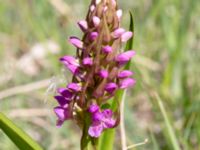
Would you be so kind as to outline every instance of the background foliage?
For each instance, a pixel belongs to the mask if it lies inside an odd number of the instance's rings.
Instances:
[[[129,18],[129,10],[133,12],[135,23],[135,30],[134,49],[138,52],[132,63],[132,69],[135,73],[137,83],[135,87],[128,91],[125,103],[125,121],[128,146],[143,141],[148,138],[149,142],[143,146],[135,148],[135,150],[168,150],[175,149],[177,142],[182,149],[189,150],[198,150],[200,147],[200,119],[199,115],[200,107],[200,39],[200,5],[198,0],[126,0],[127,1],[119,0],[120,8],[124,10],[123,24],[128,30]],[[65,81],[65,75],[70,82],[70,76],[68,72],[63,71],[62,65],[58,63],[57,59],[64,54],[75,54],[75,49],[65,41],[71,35],[76,35],[81,36],[81,32],[75,24],[80,19],[84,18],[88,8],[89,0],[0,0],[0,92],[0,111],[4,113],[44,147],[49,150],[60,150],[68,148],[72,150],[79,149],[80,130],[71,122],[66,123],[60,130],[55,127],[55,116],[51,109],[57,104],[51,97],[56,86]],[[4,133],[0,130],[0,149],[6,150],[17,149]],[[115,142],[115,149],[120,149],[120,142]],[[116,141],[120,139],[120,132],[116,133]],[[47,83],[52,76],[51,84]]]

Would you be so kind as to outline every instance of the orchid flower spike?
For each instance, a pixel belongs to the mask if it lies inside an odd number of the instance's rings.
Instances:
[[[130,61],[135,54],[135,50],[129,50],[125,52],[120,52],[121,46],[129,40],[133,35],[133,33],[124,29],[120,24],[122,16],[122,10],[118,8],[117,0],[92,0],[86,19],[76,22],[83,33],[83,38],[72,36],[69,39],[69,43],[73,45],[76,49],[76,56],[65,55],[60,58],[60,62],[71,72],[73,77],[70,82],[63,87],[59,87],[55,96],[54,97],[58,105],[53,109],[57,117],[57,126],[60,127],[68,120],[75,120],[76,124],[84,131],[83,138],[85,136],[93,138],[98,138],[107,129],[116,127],[119,123],[118,119],[120,115],[109,107],[108,108],[102,107],[104,104],[108,104],[118,90],[130,88],[136,84],[136,80],[132,78],[133,73],[129,70],[124,70],[124,66]],[[85,132],[85,125],[87,125],[87,132]],[[90,118],[87,120],[84,118]]]

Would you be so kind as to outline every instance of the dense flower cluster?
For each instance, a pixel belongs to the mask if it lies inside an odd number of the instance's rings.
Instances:
[[[102,109],[102,105],[112,98],[118,89],[125,89],[135,85],[135,80],[130,77],[134,74],[128,70],[123,70],[123,66],[135,55],[135,51],[131,50],[124,52],[120,52],[121,45],[126,42],[132,37],[133,33],[120,27],[120,22],[122,15],[122,10],[118,8],[115,0],[92,0],[86,19],[78,22],[78,25],[84,34],[82,40],[73,36],[68,39],[70,43],[77,48],[76,56],[63,56],[60,60],[64,65],[73,75],[72,82],[65,87],[57,90],[58,95],[55,98],[59,104],[54,110],[58,118],[57,125],[60,126],[68,119],[74,119],[81,124],[85,117],[81,117],[80,113],[89,113],[90,117],[90,126],[87,133],[92,137],[99,137],[105,128],[113,128],[116,124],[116,120],[114,114],[111,109]]]

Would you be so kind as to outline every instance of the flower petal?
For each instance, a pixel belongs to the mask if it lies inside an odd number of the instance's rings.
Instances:
[[[111,46],[107,45],[108,46],[104,46],[102,49],[103,52],[108,54],[109,53],[113,51],[113,48]]]
[[[83,65],[91,66],[93,63],[93,62],[92,58],[88,57],[87,57],[83,59]]]
[[[98,27],[100,23],[100,18],[96,16],[93,17],[93,22],[95,27]]]
[[[88,24],[86,20],[82,20],[77,23],[82,31],[85,32],[88,28]]]
[[[99,72],[99,76],[102,78],[107,78],[108,76],[108,71],[106,70],[102,70]]]
[[[80,66],[78,62],[74,57],[70,56],[65,56],[61,58],[60,57],[60,61],[65,65],[65,68],[66,66],[69,70],[70,71],[74,74],[78,73],[79,71],[79,66]]]
[[[132,72],[128,70],[124,70],[122,71],[118,74],[118,78],[125,78],[129,77],[133,75],[133,72]]]
[[[113,37],[115,38],[119,38],[126,32],[125,29],[121,28],[119,28],[115,30],[112,34]]]
[[[69,89],[75,92],[77,92],[81,91],[81,86],[77,83],[69,83],[67,87]]]
[[[65,115],[66,117],[65,113],[65,109],[62,107],[59,106],[54,108],[54,112],[55,112],[59,120],[60,120],[64,121],[65,119]]]
[[[57,92],[67,99],[68,100],[69,100],[73,97],[73,93],[70,91],[68,90],[70,89],[64,88],[59,88],[58,87]]]
[[[60,106],[63,106],[71,102],[64,97],[62,96],[54,96],[55,100],[56,99]]]
[[[118,55],[116,58],[116,61],[121,65],[125,64],[129,61],[130,61],[131,58],[135,55],[135,51],[134,50],[130,50],[128,51],[127,51]]]
[[[123,42],[127,42],[133,35],[133,33],[129,31],[124,33],[123,33],[121,37],[121,41]]]
[[[91,32],[89,38],[93,41],[97,38],[99,34],[97,33],[99,32]]]
[[[108,83],[107,85],[106,83],[105,89],[108,93],[112,94],[118,87],[116,83]]]
[[[101,134],[103,130],[103,125],[100,123],[94,123],[89,127],[88,134],[92,137],[98,138]]]
[[[121,9],[120,9],[116,11],[116,14],[119,20],[121,19],[123,13]]]
[[[69,40],[70,43],[76,47],[80,49],[83,49],[83,43],[79,38],[75,37],[70,37]]]
[[[125,79],[120,82],[120,86],[118,86],[122,89],[125,89],[133,86],[136,82],[134,79],[130,78],[127,78]]]
[[[99,106],[97,104],[94,104],[90,105],[90,106],[88,110],[90,113],[94,113],[99,111]]]

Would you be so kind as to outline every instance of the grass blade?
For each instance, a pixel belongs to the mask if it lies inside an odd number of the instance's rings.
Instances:
[[[169,137],[171,141],[172,146],[174,150],[181,150],[177,139],[175,133],[171,124],[167,115],[167,113],[162,102],[162,101],[158,95],[159,94],[155,94],[155,97],[158,103],[162,116],[163,116],[167,131],[168,131]]]
[[[0,127],[3,131],[16,145],[19,149],[26,150],[41,150],[44,149],[40,147],[32,138],[19,128],[10,120],[2,113],[0,113]]]

